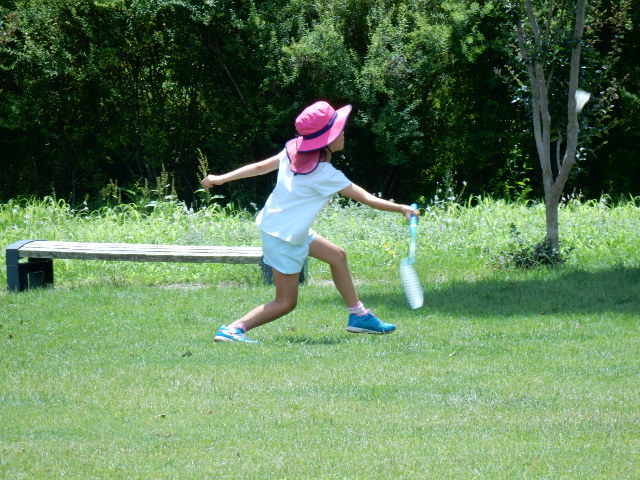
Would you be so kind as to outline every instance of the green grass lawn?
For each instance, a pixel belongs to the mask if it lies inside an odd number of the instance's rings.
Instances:
[[[312,281],[302,288],[299,306],[293,313],[252,333],[260,346],[213,344],[216,328],[273,296],[271,287],[260,286],[257,266],[213,266],[56,261],[57,287],[14,294],[0,293],[0,479],[224,479],[419,479],[640,479],[640,214],[635,204],[615,207],[585,205],[563,210],[566,237],[575,248],[567,263],[556,269],[494,270],[489,258],[509,241],[506,223],[514,222],[525,236],[539,225],[540,208],[495,203],[472,208],[458,207],[427,212],[421,225],[418,266],[425,288],[425,307],[414,312],[406,307],[397,276],[398,262],[406,253],[404,225],[393,216],[352,207],[346,211],[330,206],[317,230],[347,247],[362,298],[382,319],[398,324],[397,332],[384,336],[353,335],[345,332],[346,314],[322,264],[311,263]],[[219,243],[215,232],[247,231],[246,244],[255,242],[249,217],[210,218],[198,213],[168,218],[183,229],[172,229],[163,216],[124,221],[118,229],[117,217],[63,218],[48,233],[43,215],[36,212],[28,225],[18,222],[26,213],[12,204],[12,217],[0,215],[5,244],[23,237],[113,241],[124,237],[160,239],[157,243]]]

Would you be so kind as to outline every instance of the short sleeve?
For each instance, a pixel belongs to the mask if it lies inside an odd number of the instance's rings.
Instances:
[[[325,197],[330,196],[351,185],[352,183],[345,175],[330,164],[327,163],[322,166],[322,171],[320,172],[321,176],[317,181],[313,183],[313,189],[317,191],[320,195]]]

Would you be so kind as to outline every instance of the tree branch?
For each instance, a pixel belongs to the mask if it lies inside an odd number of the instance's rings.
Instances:
[[[557,172],[560,172],[561,168],[561,151],[563,139],[562,135],[562,131],[559,127],[557,133],[558,136],[556,146],[556,164]]]
[[[553,14],[555,10],[555,0],[551,0],[551,3],[545,27],[545,35],[548,39],[549,38],[551,34],[551,26],[552,22]]]
[[[577,0],[576,5],[576,14],[571,55],[569,86],[568,96],[567,113],[568,120],[567,129],[567,141],[565,153],[561,168],[555,181],[553,187],[554,194],[559,198],[572,168],[576,161],[576,154],[579,130],[578,119],[578,114],[576,110],[576,101],[575,94],[578,86],[579,78],[582,37],[584,31],[585,19],[586,0]]]
[[[538,23],[533,7],[531,0],[525,0],[525,5],[528,18],[531,25],[535,43],[538,47],[542,45],[541,35]]]
[[[542,129],[541,133],[542,139],[542,150],[539,154],[543,173],[543,181],[545,188],[545,192],[550,191],[554,181],[553,173],[551,165],[551,116],[549,110],[548,87],[545,81],[545,76],[542,62],[537,61],[535,65],[536,67],[537,87],[539,91],[539,98],[541,125]]]
[[[555,65],[552,65],[547,79],[547,85],[551,85],[552,80],[554,75],[555,69]]]
[[[518,15],[516,22],[516,26],[518,45],[525,61],[530,80],[532,96],[532,109],[534,128],[534,135],[540,163],[543,175],[543,182],[546,195],[550,192],[553,184],[553,172],[551,167],[550,154],[550,119],[548,99],[548,90],[545,78],[543,64],[539,61],[532,62],[526,47],[526,43],[524,29],[522,21],[522,15]],[[535,31],[537,28],[537,23],[535,19],[535,15],[532,17],[533,12],[530,0],[526,0],[528,7],[531,11],[528,17],[530,21],[536,22]]]
[[[250,110],[250,107],[243,94],[240,88],[234,79],[231,73],[224,62],[222,58],[221,50],[219,46],[217,37],[214,42],[214,47],[216,54],[216,58],[218,62],[221,66],[234,87],[246,109]]]
[[[534,128],[534,135],[538,151],[542,151],[542,141],[540,121],[539,94],[536,86],[537,82],[535,72],[526,46],[523,26],[522,23],[522,18],[518,15],[516,25],[518,44],[520,50],[523,56],[526,66],[532,91],[532,109]]]

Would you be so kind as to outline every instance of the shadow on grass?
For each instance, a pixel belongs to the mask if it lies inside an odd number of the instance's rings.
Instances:
[[[419,314],[440,313],[465,314],[477,316],[504,316],[517,315],[579,313],[583,314],[614,313],[640,314],[640,268],[614,268],[594,272],[588,271],[550,272],[548,278],[488,279],[448,282],[437,285],[422,284],[425,290],[425,306],[415,312]],[[378,294],[373,292],[365,298],[371,305],[384,304],[392,308],[406,308],[406,302],[403,295],[394,295],[390,293]]]

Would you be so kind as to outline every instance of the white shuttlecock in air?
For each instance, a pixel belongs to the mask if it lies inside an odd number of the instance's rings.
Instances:
[[[591,94],[585,91],[579,89],[575,91],[576,109],[576,113],[580,113],[585,105],[589,100],[591,96]]]

